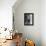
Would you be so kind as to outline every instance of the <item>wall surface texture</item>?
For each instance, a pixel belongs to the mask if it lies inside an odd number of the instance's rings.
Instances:
[[[42,0],[41,3],[41,37],[42,39],[41,38],[42,44],[42,46],[46,46],[46,0]]]
[[[10,29],[12,28],[12,7],[16,1],[17,0],[0,0],[0,27],[6,27]]]
[[[25,38],[29,39],[34,40],[36,45],[37,46],[41,46],[41,1],[39,0],[24,0],[19,4],[21,5],[17,5],[19,6],[14,10],[14,14],[15,18],[14,17],[15,21],[15,28],[19,31],[17,32],[22,32],[23,34],[24,39],[27,39]],[[34,25],[32,26],[24,26],[24,13],[34,13]]]

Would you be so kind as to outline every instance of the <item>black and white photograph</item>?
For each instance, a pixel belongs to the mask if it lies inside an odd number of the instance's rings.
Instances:
[[[24,13],[24,25],[33,25],[34,23],[34,13]]]

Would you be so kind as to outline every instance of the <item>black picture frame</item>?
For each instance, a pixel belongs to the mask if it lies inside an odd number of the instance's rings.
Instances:
[[[24,13],[24,25],[34,25],[34,13]]]

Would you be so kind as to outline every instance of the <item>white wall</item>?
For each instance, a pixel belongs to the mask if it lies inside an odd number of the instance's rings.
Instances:
[[[12,28],[12,7],[16,1],[17,0],[0,0],[0,27],[6,27],[10,29]]]
[[[26,38],[31,39],[35,41],[36,46],[41,46],[41,1],[39,0],[23,0],[23,2],[16,8],[14,13],[15,17],[15,28],[19,31],[17,32],[22,32],[25,39]],[[34,25],[32,26],[24,26],[24,13],[32,13],[33,11],[34,15]]]
[[[42,0],[41,5],[41,37],[42,39],[41,38],[42,42],[42,46],[46,46],[46,0]]]

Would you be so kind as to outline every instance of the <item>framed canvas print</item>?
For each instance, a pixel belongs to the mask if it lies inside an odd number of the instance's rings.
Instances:
[[[34,25],[34,13],[24,13],[24,25]]]

